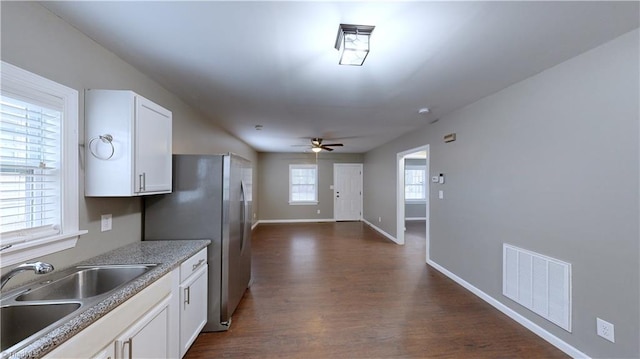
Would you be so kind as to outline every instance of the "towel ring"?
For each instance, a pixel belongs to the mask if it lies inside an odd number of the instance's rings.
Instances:
[[[100,135],[97,137],[92,138],[89,143],[89,149],[92,155],[98,159],[107,160],[111,159],[113,156],[115,151],[114,146],[112,142],[113,140],[113,136],[109,134],[103,134],[105,135]],[[101,142],[109,144],[111,148],[111,152],[109,156],[105,157],[102,157],[96,154],[93,150],[92,145],[94,141],[99,139]]]

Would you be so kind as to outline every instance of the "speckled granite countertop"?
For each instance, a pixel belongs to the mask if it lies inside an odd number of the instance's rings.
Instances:
[[[136,264],[158,264],[154,268],[117,290],[110,295],[94,305],[83,309],[81,313],[71,316],[59,326],[46,333],[29,345],[13,353],[2,353],[2,358],[40,358],[111,311],[116,307],[177,267],[183,262],[210,244],[210,240],[180,240],[178,241],[146,241],[134,243],[114,250],[74,265]],[[46,277],[39,277],[38,281],[46,280]]]

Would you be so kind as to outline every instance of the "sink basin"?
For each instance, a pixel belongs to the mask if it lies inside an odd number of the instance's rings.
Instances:
[[[4,306],[0,308],[1,325],[0,330],[2,334],[0,337],[0,351],[7,349],[45,328],[80,308],[81,303],[61,303],[57,304],[27,305],[18,305]]]
[[[87,298],[97,296],[108,292],[136,278],[152,268],[147,265],[134,265],[130,266],[106,266],[84,267],[77,267],[75,272],[16,297],[16,301],[66,300]]]

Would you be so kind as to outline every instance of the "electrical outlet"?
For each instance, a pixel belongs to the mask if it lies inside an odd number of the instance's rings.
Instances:
[[[602,337],[614,343],[615,343],[614,329],[614,325],[610,323],[599,318],[595,318],[597,319],[597,334]]]
[[[105,214],[101,216],[101,230],[102,232],[111,230],[112,228],[112,214]]]
[[[381,217],[379,217],[378,220],[378,222],[381,222]]]
[[[317,214],[320,214],[321,212],[321,211],[319,208],[317,211]]]

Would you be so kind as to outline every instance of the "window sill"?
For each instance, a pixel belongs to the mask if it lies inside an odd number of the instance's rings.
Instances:
[[[318,203],[317,201],[303,202],[291,202],[290,200],[289,205],[317,205]]]
[[[6,249],[0,252],[1,267],[5,267],[25,262],[39,257],[75,247],[77,240],[80,235],[88,233],[88,230],[80,230],[71,233],[63,234],[22,243],[17,243]]]

